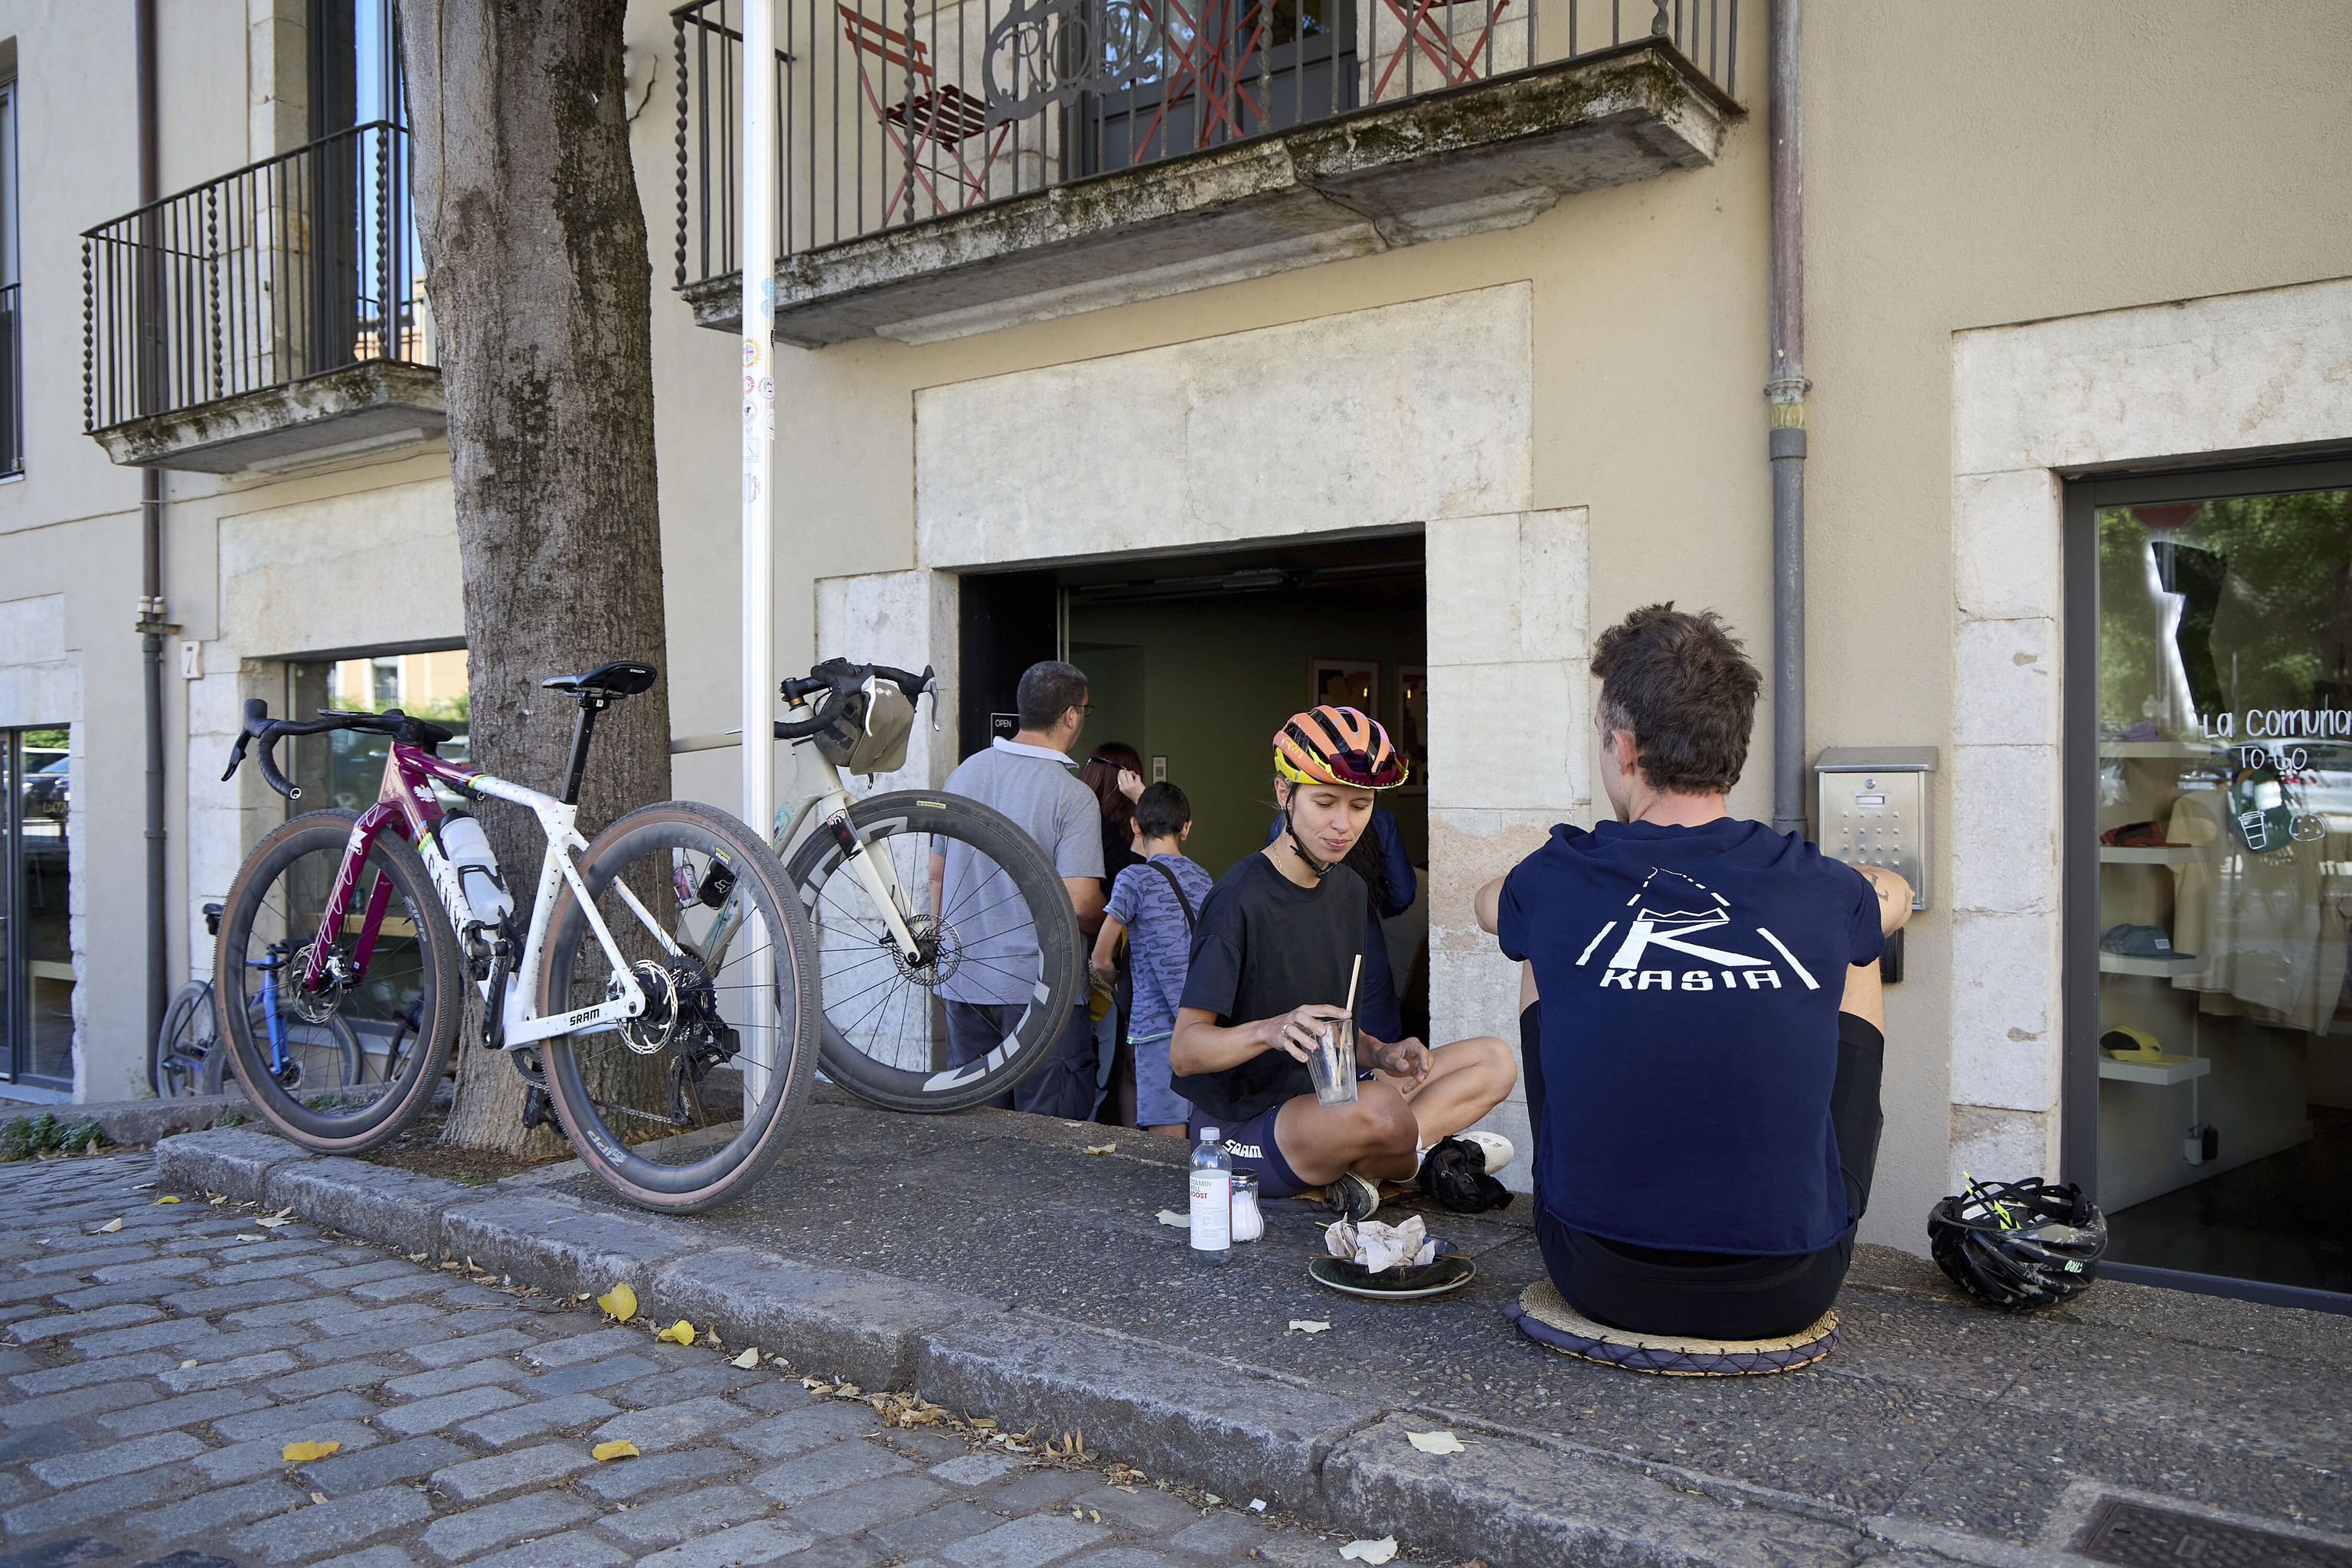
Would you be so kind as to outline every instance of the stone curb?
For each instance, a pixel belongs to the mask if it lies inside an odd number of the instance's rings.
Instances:
[[[110,1142],[122,1145],[152,1145],[174,1134],[207,1130],[223,1112],[236,1111],[242,1117],[250,1115],[241,1091],[232,1089],[223,1095],[81,1103],[0,1102],[0,1122],[36,1117],[45,1112],[69,1125],[96,1120]]]
[[[938,1404],[1050,1433],[1084,1430],[1089,1446],[1166,1479],[1269,1503],[1325,1526],[1427,1542],[1506,1568],[1574,1563],[1601,1568],[1796,1568],[1852,1563],[1866,1537],[1857,1523],[1822,1519],[1764,1500],[1707,1495],[1622,1462],[1454,1424],[1468,1451],[1443,1458],[1419,1453],[1404,1434],[1445,1424],[1318,1392],[1261,1371],[868,1270],[820,1266],[740,1246],[711,1249],[691,1220],[620,1215],[554,1194],[528,1179],[481,1189],[346,1159],[316,1157],[267,1134],[226,1129],[169,1137],[156,1146],[161,1185],[291,1207],[305,1219],[368,1240],[475,1265],[558,1294],[600,1293],[626,1281],[651,1319],[682,1316],[717,1327],[730,1345],[757,1344],[794,1364],[875,1389],[912,1389]]]

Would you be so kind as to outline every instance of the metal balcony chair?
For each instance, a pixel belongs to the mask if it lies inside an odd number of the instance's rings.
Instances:
[[[1438,72],[1440,79],[1431,87],[1461,85],[1481,79],[1480,57],[1510,0],[1382,0],[1386,8],[1404,30],[1373,90],[1372,99],[1378,102],[1401,65],[1417,49]],[[1449,20],[1456,5],[1486,5],[1485,23],[1465,47],[1456,45]]]
[[[848,4],[837,4],[845,38],[856,51],[861,88],[886,136],[908,165],[884,210],[894,213],[918,184],[933,201],[935,213],[954,210],[987,198],[987,176],[1013,127],[1011,120],[1001,121],[991,134],[986,103],[954,84],[939,84],[925,43],[866,17]],[[962,187],[964,198],[951,204],[941,197],[934,174]],[[883,95],[891,82],[908,87],[908,95],[886,106]],[[965,143],[985,136],[977,169],[964,152]],[[945,153],[954,167],[946,167],[929,158],[931,148]],[[886,86],[877,90],[876,61]]]

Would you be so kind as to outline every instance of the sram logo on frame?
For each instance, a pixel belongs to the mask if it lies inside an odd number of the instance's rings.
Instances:
[[[600,1012],[600,1007],[593,1006],[576,1012],[567,1016],[565,1021],[566,1026],[574,1026],[596,1020]]]

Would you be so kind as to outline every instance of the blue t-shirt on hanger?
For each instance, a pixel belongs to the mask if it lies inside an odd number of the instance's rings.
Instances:
[[[1726,817],[1696,827],[1604,822],[1589,831],[1562,825],[1506,879],[1496,930],[1503,952],[1532,963],[1540,994],[1541,1121],[1534,1129],[1533,1183],[1538,1204],[1565,1226],[1609,1239],[1655,1248],[1766,1256],[1808,1253],[1833,1245],[1850,1226],[1829,1106],[1837,1061],[1837,1016],[1848,965],[1875,961],[1884,946],[1875,889],[1856,871],[1762,824]]]

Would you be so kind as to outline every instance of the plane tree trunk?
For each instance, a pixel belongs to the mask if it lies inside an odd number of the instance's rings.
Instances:
[[[574,707],[537,682],[621,658],[667,664],[650,351],[651,261],[630,155],[624,82],[624,0],[402,0],[400,30],[413,133],[415,207],[440,351],[463,577],[473,763],[498,776],[553,794],[561,787]],[[589,838],[618,814],[671,795],[667,680],[601,716],[581,798],[580,830]],[[527,1155],[560,1150],[552,1131],[524,1129],[525,1084],[472,1031],[458,1042],[458,1094],[444,1136],[460,1146]],[[535,821],[520,808],[487,801],[478,812],[518,899],[530,899],[544,847]],[[656,1058],[624,1067],[644,1081],[591,1086],[604,1096],[651,1108],[663,1095]]]

